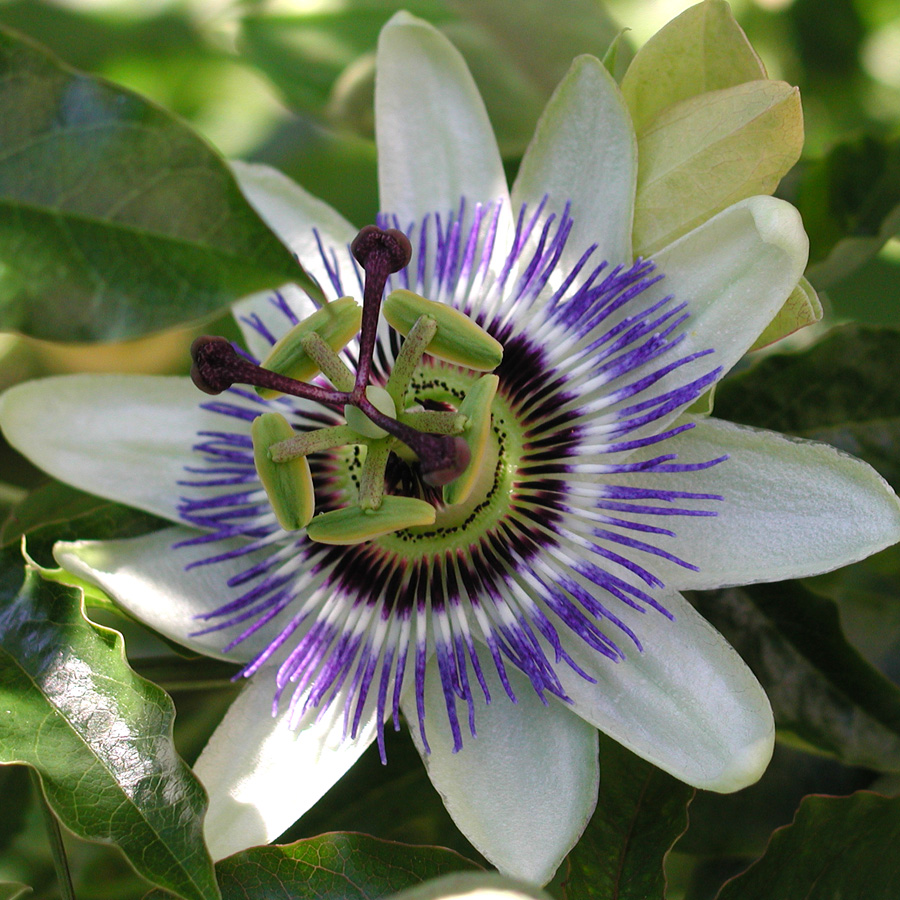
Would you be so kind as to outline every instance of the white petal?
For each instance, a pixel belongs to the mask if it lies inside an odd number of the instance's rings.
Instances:
[[[90,493],[133,506],[178,522],[178,496],[185,491],[176,483],[186,477],[184,466],[196,462],[198,456],[191,450],[199,430],[223,430],[223,416],[201,409],[200,404],[207,398],[186,378],[152,376],[72,375],[27,382],[10,389],[0,399],[0,422],[9,443],[52,476]]]
[[[523,159],[512,192],[513,206],[516,210],[523,201],[534,206],[548,195],[548,212],[561,213],[567,201],[571,201],[571,212],[574,222],[561,263],[564,269],[571,267],[591,244],[597,243],[596,260],[608,260],[612,265],[631,261],[631,238],[637,169],[637,146],[629,115],[620,91],[602,63],[590,56],[581,56],[576,60],[548,103],[539,121],[535,135]]]
[[[494,135],[481,97],[461,55],[445,37],[427,23],[406,13],[397,13],[381,31],[378,47],[375,104],[381,210],[397,215],[402,228],[428,213],[439,212],[442,217],[459,206],[461,196],[466,198],[470,218],[473,204],[509,199],[505,176]]]
[[[343,698],[339,696],[318,722],[316,709],[304,715],[293,731],[290,727],[289,696],[283,697],[277,717],[272,715],[275,686],[275,667],[260,669],[236,699],[198,759],[194,771],[209,793],[210,803],[205,822],[205,836],[212,857],[217,860],[248,847],[271,842],[307,810],[354,764],[376,735],[374,717],[363,723],[357,740],[343,739]]]
[[[392,896],[390,900],[550,900],[549,895],[521,882],[512,880],[493,872],[459,872],[429,881]]]
[[[242,191],[247,199],[265,221],[297,256],[304,267],[319,283],[326,295],[333,298],[336,294],[321,256],[315,234],[317,230],[326,253],[333,248],[337,257],[339,275],[348,292],[356,292],[358,287],[353,264],[347,248],[358,230],[327,204],[313,196],[279,171],[261,164],[248,164],[235,161],[231,164]],[[236,304],[233,310],[250,349],[258,358],[264,357],[271,345],[243,320],[252,313],[258,314],[277,339],[288,329],[290,323],[271,301],[272,291],[251,295]],[[280,292],[299,319],[310,315],[316,308],[304,292],[292,285],[286,285]]]
[[[691,318],[683,326],[685,337],[676,351],[679,358],[711,349],[715,352],[672,371],[651,388],[655,396],[674,389],[721,366],[724,374],[740,359],[784,304],[802,275],[808,254],[808,241],[798,212],[791,205],[775,198],[760,196],[736,203],[651,257],[665,277],[640,295],[647,306],[672,293],[677,302],[687,302]],[[638,367],[628,378],[636,381],[645,373]],[[677,410],[653,427],[658,428],[678,414]],[[653,361],[646,367],[649,373],[660,366]]]
[[[473,738],[464,724],[463,748],[455,754],[436,659],[432,658],[426,669],[425,694],[425,730],[431,753],[424,753],[414,701],[407,693],[403,709],[430,777],[459,829],[486,858],[505,874],[539,884],[546,883],[582,833],[596,803],[599,780],[597,732],[555,700],[545,707],[526,678],[508,667],[509,680],[519,701],[514,704],[508,699],[490,660],[481,664],[494,702],[486,704],[477,684],[473,684],[477,737]],[[467,709],[458,707],[462,722],[466,723]]]
[[[62,567],[102,589],[133,616],[168,638],[201,654],[237,663],[247,663],[269,644],[275,633],[262,629],[227,653],[221,650],[238,633],[232,629],[201,635],[193,634],[211,623],[197,618],[220,607],[228,598],[227,580],[247,569],[260,558],[258,554],[187,569],[188,564],[214,552],[222,553],[239,545],[237,541],[222,541],[206,547],[172,547],[177,543],[196,536],[199,532],[184,528],[169,528],[137,538],[105,541],[58,542],[54,548],[54,557]]]
[[[729,459],[709,469],[656,477],[652,487],[719,494],[725,499],[701,504],[717,513],[716,517],[652,517],[678,534],[675,542],[660,545],[701,569],[696,573],[660,560],[652,568],[668,584],[681,589],[702,589],[764,581],[775,581],[821,573],[860,560],[900,540],[900,502],[888,484],[866,464],[826,444],[806,441],[713,419],[693,419],[695,428],[665,442],[664,451],[678,453],[678,463],[703,462],[728,453]],[[626,483],[647,487],[652,476],[625,479]]]
[[[668,592],[657,599],[676,617],[674,623],[653,609],[644,614],[618,603],[614,611],[638,636],[644,648],[641,654],[623,635],[620,645],[628,657],[617,664],[602,656],[570,632],[559,632],[564,646],[575,662],[598,682],[594,685],[563,665],[556,667],[564,688],[574,702],[574,710],[586,720],[640,756],[690,785],[720,792],[732,792],[757,781],[768,764],[774,744],[774,723],[767,697],[751,671],[727,642],[676,592]]]

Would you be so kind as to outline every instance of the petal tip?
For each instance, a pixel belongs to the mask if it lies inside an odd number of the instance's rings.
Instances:
[[[709,784],[700,786],[718,793],[732,793],[756,783],[765,772],[772,757],[774,746],[775,732],[773,724],[766,733],[734,753],[728,762]]]

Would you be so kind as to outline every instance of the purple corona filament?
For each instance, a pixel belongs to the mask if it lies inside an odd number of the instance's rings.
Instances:
[[[476,735],[475,696],[498,703],[485,672],[493,668],[503,696],[516,703],[509,670],[522,672],[540,698],[568,699],[558,675],[561,665],[592,681],[566,652],[560,634],[568,631],[612,665],[642,648],[639,636],[617,612],[617,607],[671,616],[655,595],[665,584],[653,571],[656,561],[688,569],[696,567],[666,549],[682,516],[714,516],[719,494],[673,490],[665,476],[714,467],[726,458],[682,463],[666,443],[693,425],[671,421],[715,382],[722,370],[704,365],[709,351],[680,353],[688,312],[674,297],[646,293],[663,277],[648,260],[612,267],[589,247],[566,272],[559,265],[573,226],[568,207],[558,217],[522,207],[507,257],[497,260],[500,204],[468,208],[462,202],[457,211],[407,224],[383,216],[377,229],[364,229],[351,248],[332,248],[316,236],[322,264],[336,297],[353,293],[365,271],[363,325],[358,344],[349,349],[359,359],[353,392],[339,392],[317,383],[292,388],[275,401],[215,379],[231,365],[237,383],[258,384],[260,368],[232,350],[227,362],[196,373],[201,386],[221,387],[226,394],[202,407],[221,416],[221,430],[197,434],[196,462],[187,471],[179,514],[204,532],[178,546],[196,546],[195,567],[244,561],[227,583],[230,597],[204,617],[202,633],[220,631],[228,648],[273,625],[277,636],[241,674],[249,676],[267,665],[277,666],[275,706],[288,694],[293,720],[339,711],[351,739],[373,714],[384,759],[383,724],[390,717],[399,728],[401,698],[411,696],[425,747],[425,671],[433,654],[455,750],[463,746],[463,722]],[[385,383],[401,342],[379,317],[381,297],[399,286],[458,308],[504,345],[497,395],[514,418],[522,447],[510,496],[487,496],[502,512],[460,550],[436,550],[428,534],[411,534],[401,553],[378,539],[351,546],[326,545],[280,529],[258,484],[248,424],[268,409],[282,412],[298,432],[343,423],[342,407],[350,402],[432,464],[440,453],[414,441],[441,436],[402,434],[364,398],[366,385]],[[309,457],[320,512],[344,506],[348,457],[326,452]],[[282,296],[274,295],[267,326],[258,315],[244,320],[268,344],[299,319]],[[435,494],[394,456],[385,476],[393,487],[427,499]],[[417,247],[413,266],[397,265],[399,240]],[[501,458],[508,438],[494,428]],[[452,525],[466,539],[467,522]],[[228,355],[218,342],[208,352]]]

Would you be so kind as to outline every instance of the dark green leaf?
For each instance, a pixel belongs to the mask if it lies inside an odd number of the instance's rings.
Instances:
[[[406,845],[381,840],[362,834],[334,833],[289,844],[252,848],[217,862],[216,871],[224,900],[267,900],[274,897],[283,897],[292,900],[377,900],[447,873],[477,869],[474,863],[445,848]],[[154,892],[144,900],[163,900],[162,892]]]
[[[289,829],[283,839],[288,841],[333,831],[362,831],[381,839],[411,844],[432,844],[450,848],[480,863],[484,860],[457,829],[429,778],[407,730],[385,729],[387,765],[382,764],[377,747],[373,745],[324,797]]]
[[[26,813],[30,807],[31,787],[27,767],[7,765],[0,767],[0,795],[3,799],[3,813],[0,817],[0,853],[6,850],[23,827]]]
[[[887,240],[900,230],[900,139],[886,140],[865,136],[857,140],[838,144],[823,158],[803,171],[795,199],[811,241],[809,278],[818,289],[827,288],[844,278],[877,253]]]
[[[380,29],[396,11],[403,9],[434,24],[454,17],[445,0],[373,0],[373,2],[353,2],[301,13],[250,12],[242,20],[242,47],[256,65],[268,75],[295,108],[321,114],[328,105],[333,86],[339,75],[359,57],[374,51]]]
[[[9,546],[17,543],[23,535],[28,536],[28,554],[42,565],[53,566],[52,545],[58,540],[125,538],[145,534],[168,525],[164,520],[147,513],[87,494],[62,483],[51,481],[35,489],[11,513],[0,529],[0,546]]]
[[[24,897],[33,890],[29,886],[15,882],[0,882],[0,900],[17,900]]]
[[[869,462],[896,488],[900,485],[900,415],[900,331],[848,326],[837,330],[805,352],[770,356],[743,373],[723,380],[716,392],[716,415],[732,421],[828,442]]]
[[[125,339],[209,314],[244,295],[291,281],[310,288],[309,277],[243,198],[230,171],[218,155],[180,121],[131,92],[72,70],[26,39],[0,31],[0,144],[5,149],[0,164],[0,327],[51,340],[80,341]]]
[[[81,838],[117,844],[141,875],[185,898],[210,899],[218,896],[212,865],[202,839],[202,816],[207,802],[202,788],[176,753],[172,741],[173,704],[161,689],[137,677],[126,664],[120,634],[85,621],[78,591],[42,580],[35,570],[27,569],[24,583],[16,576],[12,552],[3,553],[2,607],[0,611],[0,706],[5,712],[0,728],[0,762],[30,764],[39,774],[47,800],[64,825]]]
[[[864,898],[868,900],[895,900],[900,882],[900,856],[896,851],[900,837],[900,798],[889,798],[866,792],[860,792],[848,797],[809,796],[803,801],[792,824],[775,832],[764,856],[744,873],[726,884],[718,895],[718,900],[759,900],[764,897],[782,900],[836,900],[840,898]]]
[[[863,659],[844,637],[834,603],[807,590],[796,581],[694,594],[697,609],[728,639],[755,672],[770,698],[779,730],[806,745],[834,756],[846,764],[900,772],[900,690]]]
[[[566,884],[566,900],[662,900],[665,894],[664,861],[673,844],[687,827],[687,808],[694,790],[636,756],[611,739],[601,734],[601,783],[597,808],[581,840],[568,856],[569,875]]]
[[[295,107],[306,112],[327,116],[332,123],[368,137],[374,133],[372,102],[374,79],[373,59],[379,30],[396,10],[404,9],[441,28],[465,58],[487,107],[503,155],[511,157],[522,154],[544,105],[576,55],[589,52],[601,58],[620,30],[594,0],[556,0],[550,17],[544,0],[414,0],[360,0],[332,9],[298,13],[252,13],[243,20],[243,44],[253,61],[268,74]],[[631,54],[622,46],[618,63],[623,69]]]

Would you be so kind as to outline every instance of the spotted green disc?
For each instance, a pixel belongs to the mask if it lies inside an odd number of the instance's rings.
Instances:
[[[435,520],[435,508],[427,502],[413,498],[389,495],[384,497],[379,508],[364,510],[357,506],[346,507],[317,515],[309,524],[307,533],[311,539],[325,544],[348,545],[361,543],[402,529],[433,524]]]
[[[334,352],[340,351],[357,334],[361,327],[362,309],[352,297],[343,297],[324,306],[292,328],[274,345],[265,360],[261,363],[262,367],[300,381],[309,381],[321,371],[318,365],[303,348],[302,339],[307,333],[316,332]],[[278,396],[280,392],[267,388],[256,388],[259,395],[267,399]]]
[[[385,300],[382,308],[385,318],[396,331],[406,336],[420,317],[427,316],[434,318],[437,324],[436,333],[425,349],[428,353],[445,361],[479,371],[492,371],[501,363],[503,354],[503,346],[472,320],[454,308],[442,303],[429,300],[405,289],[399,289],[392,292]]]
[[[470,462],[463,474],[443,487],[444,502],[450,506],[463,503],[468,499],[481,471],[489,440],[492,418],[492,404],[500,381],[497,375],[483,375],[468,391],[459,407],[458,412],[468,418],[468,423],[462,435],[469,448],[470,454]]]
[[[315,510],[314,488],[307,457],[301,456],[281,462],[273,462],[269,454],[270,447],[291,437],[295,433],[286,419],[278,413],[264,413],[256,418],[251,425],[251,434],[256,468],[277,519],[282,528],[289,531],[302,529],[311,521]]]

